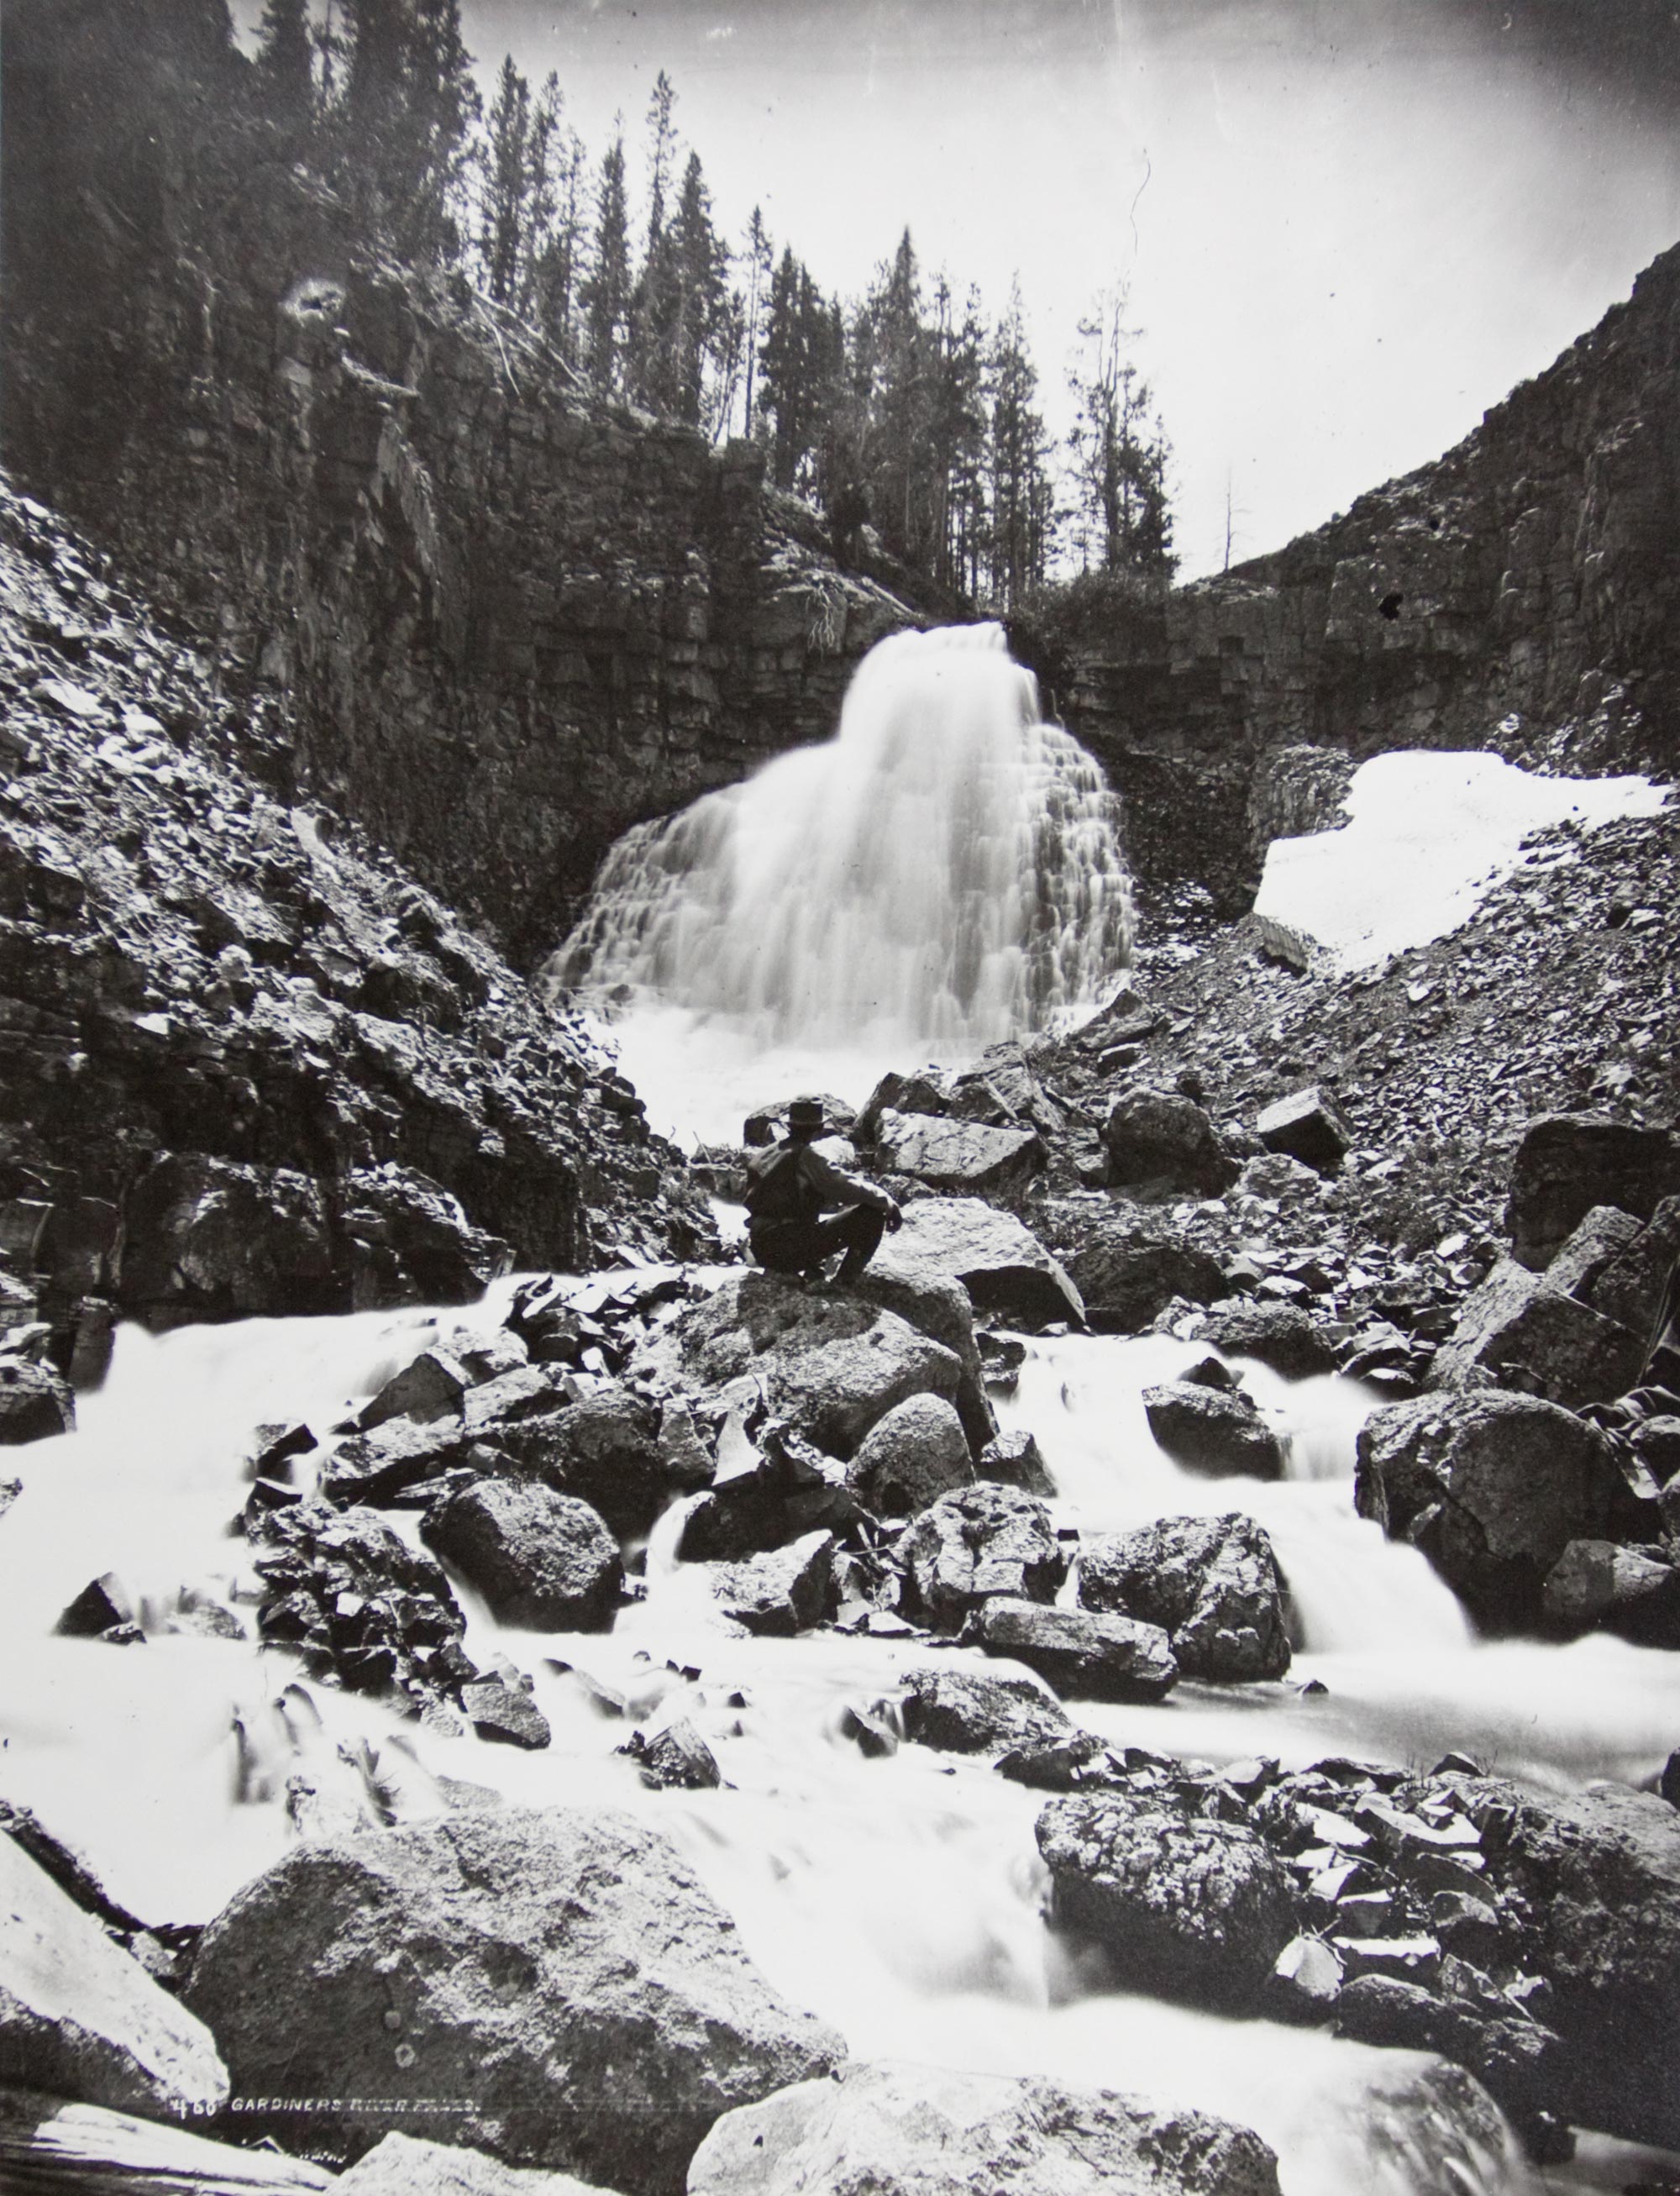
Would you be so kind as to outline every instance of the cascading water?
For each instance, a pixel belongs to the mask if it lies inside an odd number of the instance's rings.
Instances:
[[[1201,2105],[1256,2127],[1279,2152],[1285,2196],[1535,2196],[1539,2186],[1501,2127],[1431,2080],[1426,2061],[1253,2021],[1229,2020],[1091,1985],[1045,1927],[1033,1823],[1042,1799],[976,1762],[914,1746],[869,1760],[845,1734],[845,1707],[891,1695],[902,1667],[927,1650],[832,1633],[784,1642],[725,1637],[661,1531],[649,1549],[648,1593],[608,1635],[531,1634],[499,1627],[458,1581],[475,1661],[503,1655],[532,1674],[554,1744],[532,1755],[405,1724],[383,1705],[309,1683],[285,1652],[170,1631],[195,1586],[251,1595],[251,1551],[227,1527],[246,1493],[240,1459],[252,1421],[302,1413],[329,1424],[436,1333],[425,1313],[188,1330],[159,1339],[123,1329],[107,1388],[84,1401],[82,1432],[16,1453],[24,1490],[0,1526],[0,1722],[8,1736],[6,1790],[89,1852],[114,1895],[149,1922],[205,1920],[288,1846],[285,1781],[296,1768],[369,1816],[411,1820],[441,1810],[442,1777],[494,1786],[523,1804],[604,1803],[639,1811],[673,1835],[737,1918],[748,1950],[782,1991],[840,2026],[857,2053],[1031,2073]],[[1291,1477],[1276,1487],[1181,1473],[1150,1440],[1139,1398],[1184,1345],[1073,1338],[1032,1343],[1008,1416],[1035,1427],[1057,1482],[1063,1520],[1100,1527],[1179,1510],[1243,1508],[1262,1518],[1277,1540],[1303,1621],[1296,1677],[1322,1679],[1329,1692],[1184,1684],[1159,1708],[1080,1707],[1110,1739],[1221,1761],[1263,1750],[1296,1764],[1335,1752],[1406,1764],[1454,1743],[1555,1785],[1649,1772],[1680,1729],[1680,1661],[1601,1638],[1567,1647],[1474,1644],[1451,1598],[1417,1558],[1350,1514],[1351,1430],[1365,1399],[1345,1381],[1289,1384],[1246,1363],[1243,1375],[1292,1440]],[[633,1721],[691,1719],[720,1760],[727,1789],[649,1793],[618,1749],[627,1733],[580,1672],[626,1696]],[[49,1636],[52,1614],[95,1573],[115,1565],[144,1604],[144,1650]]]
[[[676,1124],[689,1111],[669,1090],[748,1060],[761,1078],[769,1052],[803,1063],[805,1080],[856,1083],[861,1066],[961,1057],[1093,1006],[1129,956],[1132,914],[1116,800],[1096,764],[1066,732],[1039,720],[1036,681],[1009,657],[1001,627],[987,624],[895,635],[874,648],[853,677],[834,740],[777,758],[743,783],[706,796],[672,819],[633,829],[609,853],[588,907],[550,967],[556,980],[597,994],[629,985],[635,1004],[614,1033],[655,1119]]]

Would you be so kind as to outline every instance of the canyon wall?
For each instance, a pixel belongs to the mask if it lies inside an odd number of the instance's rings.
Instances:
[[[22,483],[85,526],[169,604],[266,734],[272,774],[352,815],[527,966],[562,934],[604,847],[630,823],[676,807],[790,745],[828,736],[857,657],[916,615],[874,579],[835,569],[814,513],[766,488],[755,448],[713,448],[697,434],[592,396],[539,340],[454,277],[421,275],[382,259],[332,194],[296,165],[249,100],[248,68],[228,41],[222,0],[20,0],[7,14],[5,460]]]

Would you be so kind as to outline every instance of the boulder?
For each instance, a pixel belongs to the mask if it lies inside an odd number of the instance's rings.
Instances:
[[[876,1516],[898,1517],[912,1515],[948,1491],[973,1483],[974,1476],[967,1441],[955,1408],[939,1396],[924,1394],[910,1396],[888,1411],[867,1433],[846,1467],[846,1485]]]
[[[510,1809],[463,1814],[295,1850],[239,1893],[200,1940],[188,1992],[188,2004],[216,2033],[240,2091],[249,2097],[303,2094],[318,2101],[305,2131],[309,2142],[354,2157],[379,2132],[435,2132],[438,2106],[452,2106],[451,2134],[511,2164],[554,2166],[614,2187],[678,2196],[693,2149],[720,2113],[828,2071],[845,2054],[840,2038],[773,1993],[742,1950],[734,1926],[669,1842],[648,1826],[609,1811]],[[298,2141],[299,2123],[280,2118],[272,2132]],[[366,2101],[386,2104],[372,2124]]]
[[[590,1505],[621,1539],[644,1536],[673,1494],[691,1490],[693,1474],[669,1455],[660,1445],[658,1411],[646,1398],[616,1381],[603,1381],[557,1412],[495,1423],[486,1432],[522,1468],[552,1488]]]
[[[978,1451],[997,1434],[996,1419],[986,1390],[984,1371],[974,1325],[973,1307],[966,1288],[955,1277],[899,1258],[903,1232],[888,1239],[852,1289],[856,1296],[896,1315],[921,1335],[952,1351],[962,1367],[953,1400],[972,1451]]]
[[[126,1199],[119,1292],[124,1307],[156,1323],[349,1309],[349,1292],[335,1247],[326,1200],[315,1179],[291,1170],[266,1168],[195,1154],[165,1154],[136,1181]]]
[[[1238,1512],[1220,1517],[1169,1517],[1132,1534],[1088,1537],[1081,1548],[1078,1585],[1079,1605],[1100,1613],[1121,1613],[1160,1626],[1169,1635],[1174,1656],[1185,1676],[1218,1681],[1276,1679],[1286,1673],[1290,1660],[1286,1589],[1269,1537],[1254,1520]]]
[[[1302,1378],[1334,1371],[1336,1362],[1336,1348],[1299,1306],[1279,1303],[1238,1301],[1216,1305],[1202,1318],[1198,1339],[1230,1355],[1252,1357],[1288,1378]]]
[[[136,1644],[144,1640],[131,1594],[116,1573],[107,1573],[89,1582],[61,1614],[54,1630],[63,1637],[104,1638],[117,1644]]]
[[[719,1437],[719,1457],[713,1487],[690,1503],[675,1551],[680,1562],[737,1561],[761,1552],[777,1549],[816,1527],[839,1530],[858,1521],[863,1507],[846,1483],[847,1467],[795,1433],[783,1420],[765,1419],[749,1441],[742,1421],[731,1415]]]
[[[1494,1384],[1542,1396],[1571,1409],[1619,1396],[1637,1382],[1644,1359],[1645,1340],[1555,1284],[1550,1273],[1539,1275],[1513,1259],[1502,1257],[1464,1302],[1452,1334],[1436,1352],[1427,1379],[1431,1388],[1455,1389]]]
[[[421,1529],[429,1547],[459,1569],[502,1622],[540,1630],[596,1630],[609,1627],[623,1576],[619,1548],[600,1517],[588,1504],[536,1482],[489,1477],[469,1485],[429,1511]]]
[[[895,1405],[922,1393],[954,1401],[963,1377],[957,1355],[859,1294],[814,1295],[782,1277],[754,1272],[735,1277],[673,1322],[636,1361],[637,1367],[674,1387],[690,1386],[705,1392],[730,1389],[737,1382],[742,1403],[761,1393],[775,1411],[832,1455],[848,1460],[870,1429]],[[603,1503],[596,1504],[615,1523]]]
[[[1602,1540],[1572,1540],[1546,1576],[1542,1591],[1542,1610],[1550,1625],[1572,1634],[1596,1627],[1642,1644],[1666,1648],[1680,1647],[1680,1570],[1654,1554]]]
[[[1193,2109],[1159,2106],[1111,2090],[1071,2091],[1046,2080],[904,2064],[852,2061],[833,2080],[803,2083],[720,2119],[699,2148],[690,2170],[688,2196],[1277,2196],[1275,2154],[1252,2132]]]
[[[1151,1434],[1168,1456],[1187,1469],[1209,1476],[1245,1475],[1268,1481],[1282,1477],[1285,1456],[1283,1439],[1244,1391],[1209,1388],[1197,1382],[1183,1381],[1147,1387],[1142,1395]]]
[[[976,1462],[976,1475],[979,1479],[1014,1487],[1036,1496],[1054,1498],[1057,1490],[1033,1434],[1025,1428],[1012,1428],[987,1444]],[[1680,1458],[1677,1458],[1677,1469],[1680,1469]]]
[[[391,1419],[367,1434],[355,1434],[342,1441],[328,1459],[319,1488],[325,1500],[343,1506],[366,1504],[379,1506],[390,1505],[416,1488],[423,1498],[429,1482],[447,1482],[445,1476],[496,1453],[469,1441],[459,1420],[445,1419],[420,1423],[401,1417]]]
[[[760,1553],[736,1563],[708,1565],[713,1595],[723,1613],[755,1634],[788,1638],[819,1622],[828,1610],[835,1540],[828,1531],[813,1530],[783,1549]]]
[[[1228,1295],[1228,1285],[1217,1261],[1207,1252],[1146,1228],[1140,1222],[1101,1222],[1092,1231],[1082,1231],[1079,1247],[1066,1263],[1070,1277],[1085,1302],[1087,1322],[1094,1332],[1124,1334],[1143,1332],[1176,1298],[1207,1305]]]
[[[1060,1704],[1040,1679],[986,1671],[951,1660],[912,1668],[904,1673],[905,1695],[902,1709],[904,1734],[909,1740],[950,1753],[999,1754],[1006,1750],[1053,1742],[1068,1737],[1075,1728]]]
[[[882,1116],[889,1113],[942,1117],[950,1112],[950,1102],[945,1092],[932,1073],[908,1075],[889,1070],[875,1086],[855,1124],[859,1138],[865,1143],[875,1142]]]
[[[1001,1193],[1023,1187],[1046,1163],[1045,1144],[1036,1130],[989,1126],[980,1122],[883,1110],[876,1124],[877,1153],[886,1169],[941,1190]]]
[[[1607,1268],[1644,1232],[1645,1223],[1614,1206],[1595,1205],[1587,1213],[1546,1266],[1544,1278],[1550,1287],[1591,1303],[1596,1281]]]
[[[479,1300],[490,1282],[511,1270],[514,1252],[508,1242],[471,1226],[458,1198],[435,1181],[411,1168],[389,1163],[379,1167],[352,1170],[344,1182],[343,1227],[349,1268],[349,1286],[353,1307],[361,1310],[407,1303],[469,1305]]]
[[[1567,2053],[1555,2032],[1511,2007],[1505,2017],[1491,2017],[1400,1977],[1367,1973],[1353,1977],[1343,1987],[1334,2006],[1336,2032],[1378,2048],[1431,2052],[1452,2060],[1481,2079],[1498,2104],[1516,2121],[1519,2130],[1560,2101],[1560,2090],[1567,2081]]]
[[[1672,2078],[1673,2037],[1680,2029],[1680,1813],[1655,1794],[1604,1783],[1567,1797],[1536,1793],[1497,1779],[1464,1780],[1459,1798],[1481,1824],[1501,1883],[1526,1904],[1539,1939],[1528,1961],[1552,1985],[1547,2021],[1565,2040],[1550,2106],[1573,2122],[1637,2141],[1680,2147],[1680,2093]]]
[[[24,2089],[0,2088],[0,2187],[20,2196],[130,2196],[141,2190],[147,2196],[320,2196],[344,2185],[338,2177],[308,2160],[207,2139],[181,2127]],[[458,2196],[448,2182],[414,2182],[413,2196]],[[574,2196],[572,2189],[522,2191],[520,2196]],[[503,2192],[462,2188],[459,2196],[503,2196]],[[390,2196],[411,2196],[407,2187]]]
[[[1221,1141],[1210,1116],[1192,1101],[1177,1094],[1134,1084],[1122,1092],[1111,1110],[1105,1128],[1110,1186],[1123,1189],[1148,1187],[1204,1196],[1220,1196],[1236,1179],[1239,1170]]]
[[[458,1357],[441,1347],[423,1352],[387,1382],[357,1414],[357,1426],[366,1432],[398,1416],[422,1424],[462,1418],[465,1391],[474,1384],[474,1376]]]
[[[0,1835],[0,2082],[117,2109],[162,2117],[215,2108],[228,2095],[228,2078],[213,2036],[201,2022],[163,1991],[136,1960],[123,1950],[10,1836]]]
[[[904,1574],[904,1604],[939,1629],[957,1632],[978,1603],[996,1596],[1047,1604],[1053,1600],[1068,1567],[1048,1513],[1039,1501],[1013,1488],[984,1482],[945,1495],[921,1511],[900,1541],[897,1557]]]
[[[1584,1291],[1596,1310],[1644,1338],[1651,1336],[1657,1326],[1669,1280],[1680,1257],[1680,1196],[1666,1198],[1657,1205],[1648,1223],[1610,1256],[1585,1281]]]
[[[1611,1205],[1642,1219],[1649,1219],[1660,1202],[1680,1193],[1680,1135],[1671,1129],[1644,1128],[1591,1114],[1547,1114],[1530,1121],[1513,1159],[1506,1215],[1515,1259],[1534,1270],[1544,1268],[1587,1213],[1595,1206]]]
[[[510,1745],[528,1752],[546,1749],[551,1742],[551,1729],[527,1689],[528,1683],[509,1683],[501,1674],[463,1685],[460,1702],[476,1735],[488,1742]]]
[[[1498,1630],[1533,1627],[1543,1620],[1543,1582],[1572,1540],[1602,1538],[1621,1497],[1621,1479],[1602,1434],[1560,1407],[1540,1399],[1484,1390],[1423,1396],[1377,1409],[1358,1435],[1355,1506],[1394,1538],[1409,1540],[1420,1547],[1480,1625]]]
[[[1117,1615],[1103,1615],[996,1598],[977,1604],[966,1634],[989,1654],[1013,1657],[1038,1673],[1062,1696],[1124,1701],[1158,1699],[1175,1685],[1179,1672],[1163,1629]]]
[[[1273,1102],[1261,1112],[1255,1124],[1256,1137],[1267,1152],[1286,1154],[1322,1175],[1336,1174],[1354,1139],[1353,1127],[1335,1101],[1317,1086],[1309,1086]]]
[[[598,2196],[598,2193],[572,2176],[545,2170],[511,2166],[482,2151],[389,2133],[347,2173],[331,2182],[336,2196]]]
[[[450,1698],[460,1683],[476,1674],[461,1646],[465,1621],[442,1567],[367,1509],[336,1510],[311,1500],[269,1512],[263,1520],[256,1567],[265,1588],[257,1618],[262,1640],[298,1651],[312,1674],[332,1674],[349,1690],[377,1693],[395,1687],[418,1700]]]
[[[17,1355],[0,1354],[0,1446],[18,1446],[75,1430],[74,1400],[69,1386],[50,1366]]]
[[[1121,1789],[1052,1800],[1038,1818],[1038,1847],[1052,1875],[1052,1916],[1059,1925],[1100,1945],[1108,1956],[1117,1985],[1235,2012],[1252,2011],[1260,2005],[1279,1955],[1299,1932],[1298,1906],[1286,1872],[1260,1836],[1245,1824],[1183,1812],[1167,1799]]]
[[[1033,1330],[1052,1322],[1084,1323],[1081,1294],[1056,1260],[1015,1216],[973,1197],[933,1197],[916,1200],[905,1208],[904,1227],[883,1249],[890,1268],[951,1276],[961,1283],[977,1310],[995,1315],[1012,1325]]]
[[[636,1762],[644,1783],[650,1789],[708,1789],[719,1788],[724,1782],[715,1754],[691,1723],[683,1718],[653,1733],[638,1729],[619,1751]]]

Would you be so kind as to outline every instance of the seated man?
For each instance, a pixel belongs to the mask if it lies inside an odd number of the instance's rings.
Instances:
[[[835,1251],[846,1253],[836,1279],[840,1285],[855,1280],[879,1245],[885,1228],[896,1231],[902,1223],[901,1208],[872,1184],[842,1173],[812,1147],[824,1131],[822,1105],[816,1099],[800,1098],[789,1106],[788,1139],[755,1152],[748,1158],[746,1201],[749,1219],[748,1239],[754,1258],[769,1271],[821,1280],[823,1261]]]

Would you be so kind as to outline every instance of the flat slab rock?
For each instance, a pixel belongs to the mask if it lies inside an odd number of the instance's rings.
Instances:
[[[183,2127],[23,2089],[0,2089],[0,2188],[18,2193],[74,2191],[76,2196],[131,2196],[141,2189],[151,2196],[313,2196],[347,2185],[313,2162],[213,2140]],[[448,2183],[403,2183],[399,2196],[455,2196]],[[521,2189],[517,2196],[569,2196],[576,2184],[562,2184],[552,2189]],[[464,2184],[461,2196],[482,2195]],[[502,2196],[487,2186],[482,2196]]]
[[[551,2167],[651,2196],[679,2196],[691,2152],[721,2112],[828,2071],[845,2054],[840,2037],[776,1996],[745,1954],[734,1925],[671,1845],[648,1825],[610,1811],[507,1809],[445,1818],[295,1849],[239,1893],[200,1940],[188,1995],[193,2011],[211,2024],[244,2095],[307,2094],[326,2101],[309,2124],[309,2141],[353,2158],[369,2147],[370,2121],[348,2101],[389,2100],[381,2130],[435,2136],[437,2103],[465,2106],[450,2132],[510,2164]],[[297,2123],[280,2117],[266,2132],[297,2141]]]
[[[883,1249],[890,1264],[953,1276],[963,1284],[978,1310],[996,1313],[1027,1327],[1063,1320],[1082,1324],[1085,1312],[1080,1292],[1059,1262],[1015,1216],[973,1197],[934,1197],[917,1199],[905,1208],[904,1227]]]
[[[958,1190],[1001,1190],[1027,1180],[1045,1164],[1045,1146],[1036,1130],[993,1127],[974,1121],[889,1111],[881,1112],[875,1130],[880,1156],[890,1170],[934,1187]]]
[[[984,1601],[975,1610],[965,1635],[990,1654],[1013,1657],[1040,1674],[1062,1696],[1124,1701],[1159,1699],[1175,1685],[1179,1672],[1164,1630],[1117,1615],[1100,1615],[1000,1598]]]
[[[885,2062],[851,2062],[836,2079],[802,2083],[721,2118],[699,2148],[690,2173],[689,2196],[1278,2196],[1277,2158],[1256,2134],[1198,2111],[1162,2109],[1113,2090],[1072,2091],[1046,2081]]]
[[[228,2073],[209,2028],[162,1990],[136,1960],[121,1950],[9,1836],[0,1835],[0,2079],[124,2111],[168,2114],[220,2105],[228,2093]]]
[[[596,2189],[568,2174],[537,2169],[513,2167],[481,2151],[390,2133],[344,2175],[330,2184],[339,2196],[598,2196]]]
[[[905,1735],[910,1741],[952,1753],[997,1754],[1012,1749],[1053,1743],[1071,1736],[1075,1726],[1043,1681],[1032,1676],[987,1672],[952,1660],[914,1667],[904,1673],[905,1693],[902,1710]]]

